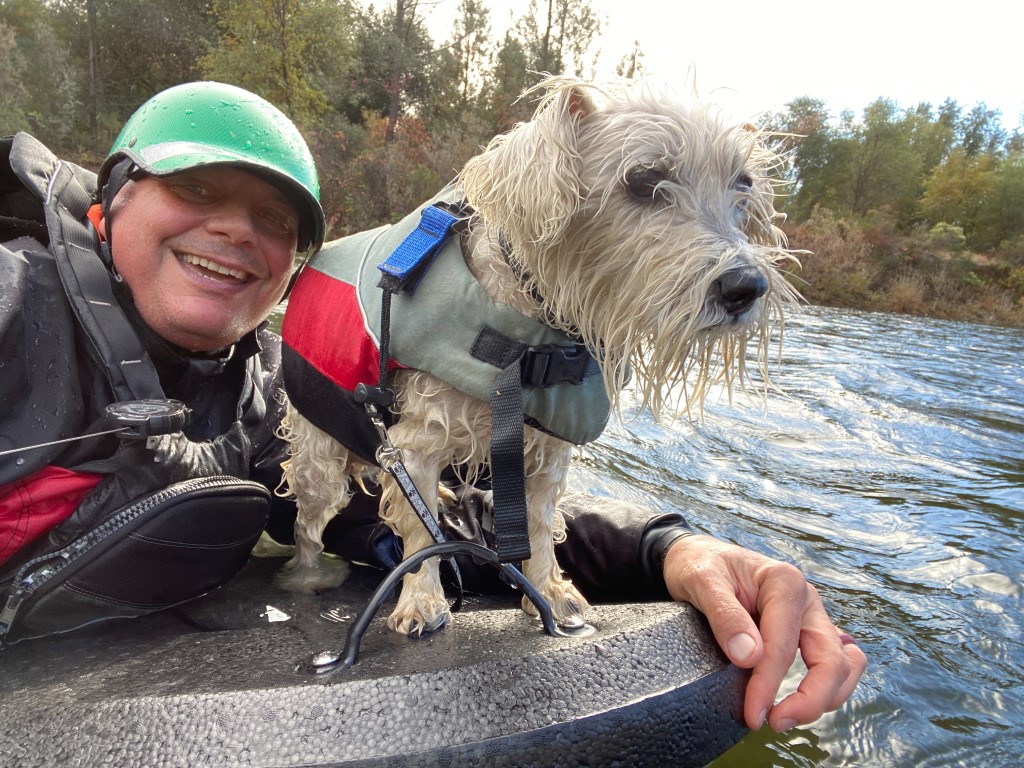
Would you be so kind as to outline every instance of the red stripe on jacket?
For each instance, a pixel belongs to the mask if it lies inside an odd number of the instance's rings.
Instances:
[[[0,487],[0,565],[18,550],[34,541],[68,518],[78,506],[87,493],[97,485],[104,475],[76,472],[61,467],[49,466],[42,468],[31,475]]]
[[[350,392],[360,383],[376,385],[379,378],[379,350],[366,329],[355,287],[311,268],[305,268],[299,278],[290,296],[282,327],[283,341],[322,374],[340,387]],[[394,360],[388,360],[388,371],[404,367]]]

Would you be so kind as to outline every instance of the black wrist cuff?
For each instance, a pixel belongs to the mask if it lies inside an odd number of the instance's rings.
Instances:
[[[658,517],[649,522],[641,536],[640,545],[640,563],[646,577],[650,583],[664,590],[663,568],[665,556],[670,546],[680,538],[696,534],[680,513],[669,513]]]

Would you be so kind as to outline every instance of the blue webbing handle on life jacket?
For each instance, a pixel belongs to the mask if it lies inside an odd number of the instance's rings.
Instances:
[[[457,213],[437,205],[433,205],[423,209],[420,222],[378,268],[383,273],[379,285],[391,294],[401,291],[414,292],[436,256],[451,237],[455,224],[464,218]]]

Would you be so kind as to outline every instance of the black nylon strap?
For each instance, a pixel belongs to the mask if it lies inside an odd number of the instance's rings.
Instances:
[[[104,362],[109,382],[117,400],[161,399],[165,396],[150,358],[113,294],[110,273],[98,255],[99,243],[98,235],[85,218],[93,201],[66,165],[60,164],[54,174],[49,193],[57,201],[55,208],[48,200],[48,206],[57,213],[57,217],[48,217],[51,244],[61,280],[73,308],[89,337],[100,360]]]
[[[523,399],[522,395],[520,362],[518,358],[498,374],[492,387],[490,401],[492,416],[491,456],[492,484],[494,492],[494,521],[497,554],[500,562],[505,563],[529,559],[531,553],[527,522],[527,509],[525,497]]]
[[[537,344],[531,346],[511,338],[489,327],[484,327],[478,334],[470,351],[472,356],[497,368],[505,369],[512,363],[521,359],[521,379],[523,386],[545,388],[565,383],[578,384],[588,377],[600,374],[600,369],[596,361],[584,345]]]

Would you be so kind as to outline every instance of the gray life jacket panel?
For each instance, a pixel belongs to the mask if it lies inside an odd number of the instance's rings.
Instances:
[[[394,226],[386,226],[331,242],[306,265],[290,299],[283,326],[286,389],[294,406],[315,424],[368,459],[367,448],[351,445],[351,425],[345,423],[361,409],[347,410],[345,419],[325,415],[332,386],[350,394],[358,383],[377,385],[381,331],[382,292],[378,267],[419,224],[423,209],[438,202],[457,198],[451,186]],[[465,263],[459,237],[453,236],[437,255],[413,293],[402,292],[392,296],[388,369],[409,368],[428,372],[453,387],[486,403],[497,374],[510,360],[498,360],[480,354],[481,339],[494,335],[523,347],[574,350],[579,346],[570,336],[491,298]],[[523,385],[523,404],[526,423],[574,444],[585,444],[599,437],[609,418],[610,402],[597,366],[593,359],[578,383],[566,381],[545,386]],[[366,432],[373,444],[375,435]]]

